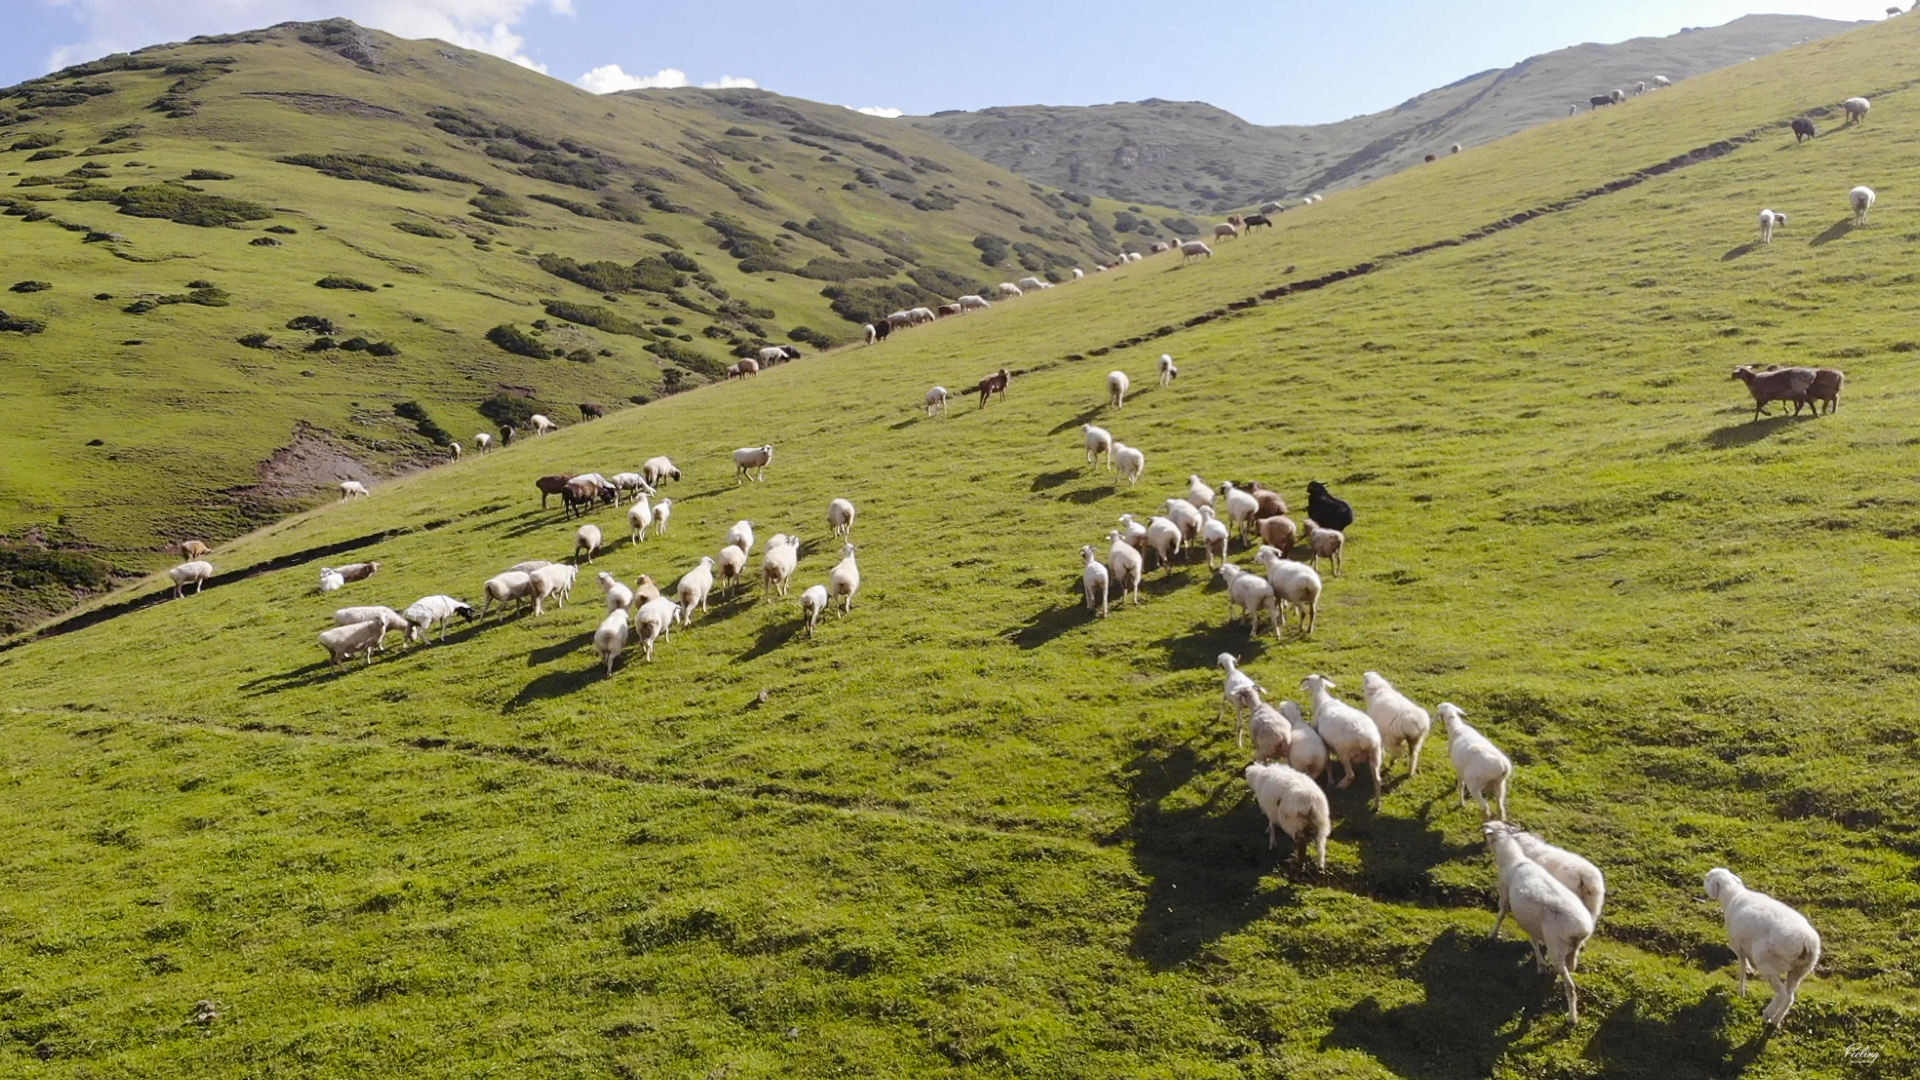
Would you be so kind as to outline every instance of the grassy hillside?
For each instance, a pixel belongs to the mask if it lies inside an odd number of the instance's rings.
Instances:
[[[1531,57],[1509,68],[1488,70],[1414,97],[1388,110],[1320,125],[1256,125],[1206,103],[1153,100],[1088,107],[1020,106],[937,113],[911,122],[965,150],[1035,180],[1126,200],[1147,200],[1205,215],[1359,185],[1420,164],[1428,154],[1446,154],[1453,143],[1475,146],[1566,116],[1571,102],[1586,110],[1589,97],[1663,75],[1676,81],[1853,29],[1857,24],[1803,16],[1750,15],[1716,28],[1691,28],[1665,38],[1637,38],[1614,44],[1587,43]]]
[[[737,352],[795,339],[807,350],[853,339],[862,319],[912,303],[932,302],[1033,272],[1060,278],[1117,252],[1110,206],[1034,186],[906,126],[761,92],[678,91],[602,98],[481,54],[332,23],[300,24],[110,57],[0,92],[0,288],[0,372],[13,422],[0,439],[0,533],[10,537],[0,581],[0,628],[71,601],[68,585],[97,590],[115,575],[165,566],[164,545],[192,535],[216,542],[323,498],[341,478],[368,479],[444,460],[444,444],[496,425],[475,408],[500,392],[571,423],[582,400],[618,408],[717,377]]]
[[[0,653],[5,732],[2,1056],[46,1075],[790,1076],[1847,1077],[1915,1072],[1920,968],[1910,920],[1920,889],[1910,406],[1920,375],[1912,282],[1916,21],[1898,19],[1342,194],[1188,268],[1162,258],[889,341],[698,389],[289,518],[216,554],[232,581]],[[1583,962],[1577,1027],[1517,941],[1487,944],[1493,876],[1471,813],[1455,806],[1441,735],[1372,813],[1360,791],[1337,792],[1328,872],[1293,877],[1266,844],[1210,663],[1228,649],[1279,696],[1319,670],[1355,700],[1362,672],[1378,669],[1427,706],[1452,700],[1515,758],[1514,817],[1606,868],[1608,908]],[[337,604],[463,595],[515,560],[565,556],[575,525],[535,502],[531,478],[560,469],[622,469],[664,451],[684,468],[670,531],[631,548],[616,511],[591,518],[623,541],[590,568],[673,580],[741,518],[808,538],[796,588],[824,580],[836,554],[821,517],[834,495],[859,502],[860,599],[808,640],[793,601],[731,598],[606,679],[588,645],[600,615],[590,583],[563,610],[457,626],[446,642],[333,674],[312,640]],[[1125,512],[1148,513],[1196,473],[1300,488],[1322,477],[1356,506],[1345,576],[1329,580],[1315,637],[1249,640],[1198,562],[1151,573],[1144,602],[1095,621],[1076,609],[1079,554]],[[1780,1036],[1765,1038],[1699,879],[1720,864],[1805,911],[1825,936],[1825,957]],[[1727,370],[1739,363],[1831,362],[1850,374],[1837,415],[1759,420]],[[1078,426],[1096,420],[1149,455],[1138,489],[1083,465]],[[1005,365],[1021,371],[1005,401],[926,419],[920,395]],[[1877,100],[1869,122],[1795,146],[1779,119],[1863,91]],[[373,579],[321,597],[310,550],[387,532],[344,557],[381,560]],[[1181,379],[1107,412],[1101,383],[1114,366],[1147,385],[1160,350],[1179,358]],[[778,448],[766,483],[734,485],[727,451],[768,441]],[[1851,228],[1844,192],[1864,180],[1882,195],[1870,226]],[[1287,282],[1368,266],[1343,281],[1232,307]],[[1771,246],[1750,243],[1761,205],[1792,215]]]

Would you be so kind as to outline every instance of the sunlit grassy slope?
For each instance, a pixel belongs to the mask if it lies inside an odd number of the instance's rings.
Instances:
[[[1338,197],[1187,268],[1164,257],[964,319],[653,403],[292,518],[215,554],[225,571],[390,529],[411,530],[354,552],[384,566],[373,580],[321,597],[311,561],[0,653],[6,720],[0,1019],[14,1070],[49,1075],[416,1076],[1847,1077],[1916,1071],[1919,874],[1913,453],[1917,96],[1905,86],[1920,24],[1904,19],[1718,74]],[[1215,715],[1219,651],[1232,650],[1279,696],[1319,670],[1356,700],[1362,671],[1379,670],[1428,706],[1450,699],[1514,756],[1513,816],[1606,868],[1608,909],[1582,965],[1583,1019],[1572,1027],[1521,943],[1487,944],[1493,877],[1471,814],[1454,805],[1442,736],[1372,813],[1359,791],[1337,793],[1328,873],[1290,879],[1243,787],[1244,752]],[[822,519],[831,496],[859,502],[860,600],[807,640],[794,601],[726,598],[642,662],[602,678],[588,644],[599,610],[589,583],[565,609],[456,627],[448,641],[334,675],[312,639],[337,604],[463,595],[515,560],[566,556],[575,526],[535,502],[531,479],[561,469],[623,470],[659,452],[683,466],[670,532],[630,548],[617,512],[591,518],[623,541],[590,568],[675,579],[741,518],[809,539],[796,587],[822,581],[837,552]],[[1152,572],[1144,603],[1095,622],[1075,609],[1079,546],[1182,491],[1189,473],[1301,488],[1319,476],[1356,505],[1345,577],[1330,579],[1314,639],[1249,640],[1198,563]],[[1699,878],[1719,864],[1809,913],[1827,948],[1783,1035],[1762,1039],[1758,997],[1735,997],[1731,954]],[[1837,415],[1758,421],[1728,369],[1740,363],[1835,363],[1850,377]],[[1637,170],[1758,131],[1728,152],[1459,245],[1382,259],[1632,177]],[[1149,454],[1139,489],[1083,466],[1078,425],[1095,419]],[[1860,91],[1877,95],[1870,121],[1800,146],[1769,124]],[[924,418],[920,395],[1004,365],[1021,371],[1005,401]],[[1367,262],[1375,272],[1177,328],[1259,291]],[[735,486],[727,451],[774,443],[768,481]],[[1844,192],[1865,181],[1881,194],[1870,226],[1849,228]],[[1770,247],[1748,243],[1761,205],[1792,216]],[[1101,384],[1116,366],[1142,389],[1111,414]],[[1183,371],[1170,389],[1149,385],[1162,348]]]
[[[444,452],[393,407],[414,400],[455,440],[495,428],[475,407],[498,391],[526,394],[567,423],[582,400],[617,408],[717,376],[734,352],[773,342],[852,341],[864,316],[961,294],[1035,272],[1059,277],[1149,238],[1109,231],[1119,206],[1040,188],[905,125],[757,91],[668,91],[600,97],[494,58],[429,41],[408,42],[338,22],[295,25],[113,57],[0,92],[0,288],[37,280],[50,289],[0,293],[0,311],[45,325],[39,334],[0,331],[0,398],[14,419],[0,435],[0,534],[36,538],[135,575],[166,565],[163,546],[190,536],[218,542],[324,497],[338,481],[444,460]],[[253,204],[257,216],[219,228],[117,212],[127,187]],[[540,254],[625,267],[652,259],[645,290],[565,279],[538,266]],[[258,469],[304,422],[308,439],[338,456],[304,471]],[[391,342],[400,355],[309,350],[317,336],[286,325],[303,314],[332,321],[331,341]],[[505,323],[537,337],[534,358],[501,350],[485,335]],[[225,293],[225,307],[177,302],[130,314],[138,300],[187,296],[207,284]],[[0,626],[15,625],[34,578],[18,574],[0,600]],[[892,289],[832,311],[824,288]],[[379,180],[343,178],[284,160],[302,155],[349,169]],[[712,222],[729,220],[756,238],[729,251]],[[626,327],[551,308],[553,301],[597,309]],[[994,249],[999,264],[983,264],[977,236],[1025,246]],[[330,276],[373,290],[318,288]],[[42,589],[40,604],[69,599]]]

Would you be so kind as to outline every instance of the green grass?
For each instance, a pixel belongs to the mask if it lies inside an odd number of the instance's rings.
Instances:
[[[1915,1072],[1920,974],[1910,915],[1920,898],[1912,474],[1916,228],[1900,194],[1920,125],[1903,82],[1920,24],[1895,19],[1338,196],[1188,268],[1163,257],[863,348],[818,355],[494,451],[276,522],[214,553],[221,571],[290,564],[3,653],[6,894],[0,901],[1,1059],[50,1075],[1107,1076],[1834,1078]],[[1572,1028],[1520,943],[1486,944],[1493,875],[1435,737],[1416,778],[1398,769],[1380,812],[1337,792],[1328,873],[1291,880],[1239,778],[1246,757],[1215,713],[1223,649],[1281,696],[1317,670],[1352,692],[1375,669],[1426,705],[1452,700],[1514,757],[1513,816],[1606,869],[1609,906],[1580,972],[1584,1018]],[[675,580],[742,518],[809,539],[795,587],[823,580],[837,550],[821,519],[832,496],[859,503],[860,599],[808,641],[793,601],[732,598],[605,679],[588,645],[600,609],[589,581],[565,609],[457,626],[447,642],[333,674],[313,639],[336,605],[462,595],[514,561],[567,555],[576,523],[537,505],[532,478],[561,470],[625,471],[661,452],[682,466],[671,531],[630,548],[618,510],[589,517],[619,541],[590,569]],[[1314,639],[1248,640],[1199,564],[1150,574],[1145,603],[1093,621],[1077,610],[1078,546],[1184,490],[1188,473],[1301,489],[1321,477],[1357,507],[1344,577],[1329,580]],[[1738,1000],[1718,913],[1700,900],[1701,874],[1722,864],[1809,914],[1826,950],[1783,1035],[1762,1039],[1758,996]],[[1779,130],[1720,156],[1470,241],[1394,258],[1862,90],[1877,97],[1870,122],[1797,147]],[[1850,375],[1836,416],[1758,421],[1728,370],[1737,362],[1832,362]],[[1084,467],[1077,427],[1094,419],[1149,455],[1139,489]],[[961,388],[1001,364],[1020,370],[1005,401],[929,421],[918,407],[929,384]],[[335,595],[314,592],[317,565],[369,557],[383,570]],[[1234,311],[1244,296],[1371,261],[1376,271]],[[734,485],[728,452],[767,441],[777,448],[766,483]],[[1882,192],[1872,226],[1846,228],[1845,190],[1864,180]],[[1794,216],[1768,248],[1749,244],[1761,204]],[[1141,386],[1119,414],[1102,407],[1111,367]],[[1160,350],[1181,363],[1173,387],[1147,387]],[[323,559],[297,553],[384,532],[386,539]],[[1165,325],[1166,337],[1070,362]],[[187,1016],[205,998],[223,1014],[202,1029]]]

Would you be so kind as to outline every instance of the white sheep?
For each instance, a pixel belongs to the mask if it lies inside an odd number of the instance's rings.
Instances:
[[[1229,625],[1236,621],[1235,608],[1243,610],[1249,619],[1249,636],[1258,634],[1260,611],[1269,611],[1277,639],[1280,634],[1279,606],[1270,585],[1263,575],[1247,571],[1231,563],[1224,563],[1218,570],[1226,584],[1228,599],[1227,617]]]
[[[608,613],[594,633],[593,643],[596,654],[604,660],[606,676],[611,676],[616,661],[626,646],[629,631],[628,614],[624,609]]]
[[[737,545],[730,544],[722,548],[717,558],[721,586],[724,592],[730,594],[739,588],[740,579],[748,560],[748,554]]]
[[[813,636],[819,620],[830,603],[826,586],[816,584],[803,591],[800,601],[803,619],[809,638]]]
[[[1025,293],[1017,284],[1010,282],[1003,282],[998,284],[997,289],[998,295],[1003,299],[1021,298]]]
[[[674,589],[674,598],[682,607],[685,621],[690,622],[696,608],[702,611],[708,611],[707,599],[714,582],[713,569],[716,561],[710,556],[703,556],[697,565],[682,576]]]
[[[1118,531],[1108,533],[1110,547],[1107,563],[1113,587],[1117,593],[1123,596],[1131,594],[1133,604],[1139,604],[1138,590],[1143,573],[1143,558],[1139,550]]]
[[[1759,214],[1758,218],[1760,233],[1760,243],[1765,244],[1770,244],[1775,226],[1787,224],[1787,215],[1764,208]]]
[[[736,522],[730,527],[725,537],[725,544],[739,547],[744,554],[750,555],[754,545],[755,539],[751,522],[744,519]]]
[[[1869,99],[1862,97],[1851,97],[1842,102],[1841,106],[1846,115],[1846,123],[1851,124],[1863,121],[1870,109],[1871,105]]]
[[[472,441],[478,447],[480,451],[485,452],[490,449],[493,439],[489,433],[481,432],[474,435]]]
[[[1213,236],[1216,242],[1226,240],[1236,239],[1239,234],[1239,228],[1231,223],[1222,223],[1215,226]]]
[[[1146,527],[1138,522],[1130,512],[1119,516],[1118,521],[1123,528],[1125,538],[1136,550],[1144,553],[1147,547],[1146,532]]]
[[[963,313],[988,309],[992,306],[991,302],[976,293],[957,297],[957,305]]]
[[[834,498],[829,504],[826,514],[826,519],[833,535],[845,539],[849,538],[857,513],[856,507],[851,501],[844,498]]]
[[[531,573],[520,571],[508,571],[487,580],[482,587],[487,597],[481,612],[483,616],[489,611],[493,603],[499,601],[504,605],[509,601],[525,601],[532,587]]]
[[[1229,522],[1233,528],[1241,532],[1244,537],[1251,535],[1258,515],[1259,499],[1252,493],[1237,487],[1230,480],[1222,484],[1222,491]]]
[[[1106,380],[1109,407],[1116,410],[1123,408],[1125,396],[1130,387],[1130,380],[1123,371],[1115,370],[1109,373]]]
[[[680,481],[682,472],[665,456],[658,456],[649,459],[642,464],[641,474],[649,484],[658,486],[669,479]]]
[[[323,593],[336,591],[344,587],[346,581],[345,576],[335,569],[328,567],[323,567],[320,572],[318,580],[318,590]]]
[[[509,566],[504,572],[517,572],[530,574],[535,570],[554,564],[549,560],[528,560]]]
[[[677,621],[684,621],[684,609],[670,598],[656,597],[642,604],[634,613],[634,624],[643,652],[643,659],[647,662],[651,661],[656,641],[669,637],[672,625]]]
[[[1189,262],[1195,258],[1206,257],[1210,258],[1213,253],[1211,248],[1202,241],[1188,241],[1180,244],[1180,250],[1183,255],[1183,262]]]
[[[1168,518],[1161,516],[1155,516],[1150,519],[1147,529],[1147,544],[1155,553],[1164,572],[1170,574],[1172,562],[1172,556],[1179,553],[1183,544],[1182,532],[1179,525]]]
[[[627,515],[630,531],[630,545],[636,545],[643,540],[652,521],[652,507],[644,493],[628,508]]]
[[[557,600],[557,607],[564,607],[576,580],[577,568],[571,565],[555,564],[531,572],[529,594],[533,600],[535,616],[543,614],[545,601],[549,599]]]
[[[1579,898],[1542,866],[1527,857],[1520,845],[1496,822],[1482,826],[1499,869],[1498,912],[1489,940],[1497,939],[1502,924],[1509,913],[1530,940],[1538,970],[1544,974],[1551,967],[1565,987],[1569,1022],[1578,1023],[1577,994],[1572,972],[1577,965],[1579,952],[1594,931],[1593,919]]]
[[[1307,564],[1317,569],[1318,560],[1324,558],[1328,560],[1335,576],[1343,576],[1344,535],[1341,531],[1325,528],[1309,518],[1304,521],[1300,539],[1307,548]]]
[[[543,435],[557,429],[557,424],[545,415],[536,413],[529,416],[528,426],[532,427],[536,435]]]
[[[1799,986],[1817,965],[1821,954],[1821,939],[1809,921],[1795,909],[1765,894],[1748,889],[1737,875],[1725,868],[1714,868],[1704,876],[1707,897],[1720,903],[1730,943],[1739,966],[1739,993],[1744,998],[1749,970],[1759,974],[1775,989],[1773,998],[1763,1012],[1764,1021],[1778,1030],[1795,1001]]]
[[[1360,765],[1365,765],[1371,773],[1374,791],[1373,803],[1377,808],[1382,796],[1382,744],[1378,728],[1367,714],[1331,696],[1327,691],[1338,686],[1320,674],[1311,674],[1300,684],[1311,705],[1314,727],[1343,769],[1343,778],[1336,786],[1342,789],[1349,787],[1355,778]]]
[[[388,629],[383,621],[376,619],[341,626],[337,626],[321,632],[318,636],[319,644],[329,652],[333,665],[337,669],[355,654],[364,652],[366,664],[370,664],[373,651],[382,645]]]
[[[607,609],[609,613],[616,611],[630,611],[634,598],[632,590],[610,573],[602,571],[596,579],[603,591]]]
[[[664,498],[653,504],[652,509],[653,524],[654,530],[659,536],[667,533],[673,505],[673,500],[669,498]]]
[[[1216,557],[1223,565],[1226,559],[1227,549],[1231,534],[1227,525],[1218,519],[1212,506],[1201,507],[1202,523],[1199,540],[1206,555],[1207,564],[1210,570],[1216,565]]]
[[[1101,455],[1105,455],[1108,469],[1113,471],[1113,440],[1111,434],[1105,429],[1089,423],[1083,425],[1083,433],[1087,464],[1098,465]]]
[[[1855,215],[1854,224],[1859,225],[1865,225],[1868,221],[1868,212],[1875,203],[1876,193],[1869,187],[1863,185],[1852,188],[1849,194],[1849,201]]]
[[[1143,451],[1116,440],[1112,445],[1112,449],[1109,459],[1119,474],[1126,479],[1130,486],[1136,484],[1144,473],[1145,459]]]
[[[1107,617],[1109,596],[1109,573],[1106,567],[1099,562],[1096,553],[1091,545],[1084,545],[1082,549],[1083,566],[1082,589],[1087,609],[1091,612],[1097,612],[1100,617]]]
[[[1291,608],[1299,617],[1303,634],[1311,637],[1317,622],[1317,604],[1323,588],[1321,578],[1312,567],[1284,558],[1276,547],[1262,546],[1254,557],[1265,567],[1267,576],[1277,598],[1283,607],[1281,623],[1285,622],[1285,608]]]
[[[210,562],[202,560],[193,560],[176,566],[168,570],[167,574],[172,584],[172,590],[174,598],[181,598],[184,594],[184,586],[191,584],[196,595],[200,592],[205,582],[211,579],[215,574],[215,569]]]
[[[1020,279],[1016,284],[1018,288],[1025,290],[1038,290],[1050,287],[1048,283],[1035,276],[1030,276]]]
[[[1165,516],[1179,526],[1183,541],[1192,541],[1197,539],[1202,522],[1202,518],[1194,504],[1184,498],[1168,499],[1164,505]]]
[[[584,562],[592,564],[594,552],[602,545],[602,532],[598,526],[591,524],[579,526],[576,532],[576,540],[573,551],[577,560],[584,554]]]
[[[1325,871],[1326,845],[1330,831],[1331,813],[1326,794],[1312,780],[1281,763],[1256,763],[1246,766],[1245,777],[1268,824],[1270,849],[1277,846],[1276,831],[1285,831],[1293,841],[1296,858],[1304,865],[1310,841],[1316,849],[1316,867]]]
[[[345,480],[338,485],[341,492],[341,500],[345,501],[352,498],[369,496],[369,491],[363,483],[355,480]]]
[[[1314,778],[1332,779],[1328,769],[1329,751],[1324,740],[1315,729],[1304,721],[1299,703],[1284,699],[1278,706],[1278,711],[1289,723],[1291,730],[1288,752],[1289,764],[1297,771]]]
[[[1258,686],[1248,685],[1239,688],[1236,706],[1248,710],[1250,715],[1249,726],[1256,762],[1280,761],[1284,763],[1288,757],[1292,733],[1290,722],[1279,710],[1261,700]]]
[[[843,614],[849,614],[854,596],[860,587],[861,577],[856,558],[856,550],[854,545],[847,543],[842,548],[840,560],[829,573],[829,591],[831,596],[843,598]]]
[[[620,472],[607,479],[619,494],[631,492],[640,497],[653,495],[656,491],[639,472]]]
[[[791,577],[796,567],[800,542],[798,537],[776,534],[767,541],[764,551],[761,572],[764,591],[783,597],[788,595]]]
[[[1162,354],[1159,360],[1159,385],[1164,387],[1170,384],[1178,375],[1178,369],[1170,354]]]
[[[773,451],[771,443],[757,447],[748,447],[735,450],[732,455],[736,468],[736,485],[743,478],[764,481],[766,467],[770,462]],[[753,474],[756,469],[759,474],[756,478]]]
[[[1656,89],[1668,88],[1672,85],[1671,80],[1664,76],[1655,76],[1651,81]]]
[[[1071,271],[1074,280],[1082,280],[1085,276],[1084,271],[1078,267],[1074,267]]]
[[[1460,806],[1465,807],[1466,796],[1470,791],[1479,802],[1484,820],[1490,816],[1486,792],[1492,791],[1500,822],[1505,821],[1507,788],[1513,769],[1510,759],[1490,740],[1466,722],[1462,710],[1450,703],[1442,703],[1436,709],[1448,733],[1448,753],[1457,777]]]
[[[333,622],[335,626],[345,626],[368,621],[379,621],[390,631],[406,631],[409,624],[399,613],[384,605],[364,605],[337,609],[333,614]]]
[[[1236,659],[1231,654],[1223,652],[1216,657],[1216,664],[1224,673],[1220,707],[1216,715],[1216,722],[1224,718],[1229,709],[1233,710],[1236,721],[1237,745],[1244,745],[1246,724],[1251,718],[1240,703],[1242,688],[1258,688],[1258,684],[1249,676],[1238,668]]]
[[[949,391],[942,386],[936,385],[927,392],[924,398],[925,413],[930,417],[945,414],[950,396]]]
[[[448,447],[449,455],[453,460],[459,460],[462,454],[462,446],[457,442],[451,442]]]
[[[406,632],[408,642],[431,643],[431,630],[436,622],[441,627],[441,642],[445,640],[453,615],[459,615],[470,622],[474,617],[474,612],[470,605],[453,597],[442,594],[436,594],[421,598],[404,610],[402,616],[408,624]]]
[[[1605,893],[1605,877],[1594,864],[1578,855],[1548,843],[1535,834],[1504,822],[1489,822],[1484,825],[1488,832],[1503,831],[1514,839],[1528,857],[1544,868],[1580,899],[1596,925],[1604,905]]]
[[[1363,691],[1367,705],[1365,711],[1377,726],[1384,750],[1383,765],[1390,763],[1404,747],[1409,757],[1409,775],[1416,775],[1420,751],[1431,730],[1432,723],[1429,713],[1396,689],[1379,672],[1369,671],[1363,675]]]
[[[1215,497],[1212,489],[1198,474],[1189,476],[1189,489],[1184,499],[1196,509],[1213,506]]]

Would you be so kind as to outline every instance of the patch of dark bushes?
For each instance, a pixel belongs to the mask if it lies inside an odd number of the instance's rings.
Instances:
[[[298,154],[278,158],[281,163],[311,168],[326,175],[342,179],[369,182],[409,191],[424,191],[429,189],[409,178],[415,176],[478,185],[476,180],[426,162],[408,162],[371,155],[320,154]]]
[[[244,347],[263,350],[275,348],[271,343],[271,333],[258,332],[245,335],[236,340]]]
[[[371,285],[346,276],[338,275],[330,275],[316,280],[315,285],[321,288],[373,292],[377,289]]]
[[[724,378],[726,366],[706,354],[673,341],[657,341],[645,346],[646,350],[663,359],[710,378]]]
[[[315,315],[300,315],[289,321],[286,325],[286,329],[304,331],[324,335],[330,335],[337,332],[336,326],[328,319]]]
[[[47,323],[41,320],[12,316],[0,309],[0,332],[12,332],[31,335],[44,332]]]
[[[0,545],[0,572],[15,588],[28,589],[51,586],[60,586],[77,590],[97,590],[106,588],[112,581],[112,567],[102,560],[81,552],[51,550],[28,546]]]
[[[668,293],[687,284],[687,280],[661,257],[649,255],[629,266],[605,260],[582,264],[551,253],[543,253],[535,259],[541,270],[604,294],[644,291]]]
[[[550,355],[548,350],[533,336],[511,324],[500,324],[490,329],[485,335],[487,340],[505,351],[535,359],[547,359]]]
[[[408,220],[392,222],[393,227],[401,231],[414,235],[436,239],[454,239],[458,237],[454,232],[426,223]]]
[[[477,407],[477,411],[497,426],[524,429],[530,426],[530,417],[536,413],[551,414],[552,410],[535,398],[500,392],[482,401]]]
[[[55,134],[43,132],[30,133],[14,142],[7,148],[11,151],[36,150],[54,146],[61,141],[61,136]]]
[[[24,280],[9,286],[9,291],[17,293],[31,293],[49,290],[52,286],[51,282],[32,280]]]
[[[189,181],[220,181],[231,180],[235,178],[233,174],[210,169],[196,168],[189,172],[183,179]]]
[[[556,300],[547,300],[543,305],[546,313],[554,318],[592,327],[607,332],[637,337],[653,338],[654,334],[641,324],[618,314],[610,309],[594,305],[579,304]]]
[[[29,163],[47,160],[52,160],[72,156],[72,151],[61,149],[43,149],[35,152],[26,159]]]
[[[284,225],[274,225],[266,227],[263,231],[281,235],[297,235],[297,230],[292,227]]]
[[[272,211],[267,207],[247,201],[202,193],[175,182],[125,188],[115,200],[122,213],[130,216],[167,219],[178,223],[204,227],[221,227],[272,217]]]
[[[407,401],[394,405],[394,413],[404,419],[413,421],[417,432],[442,447],[450,445],[454,441],[451,434],[433,420],[424,408],[416,401]]]

